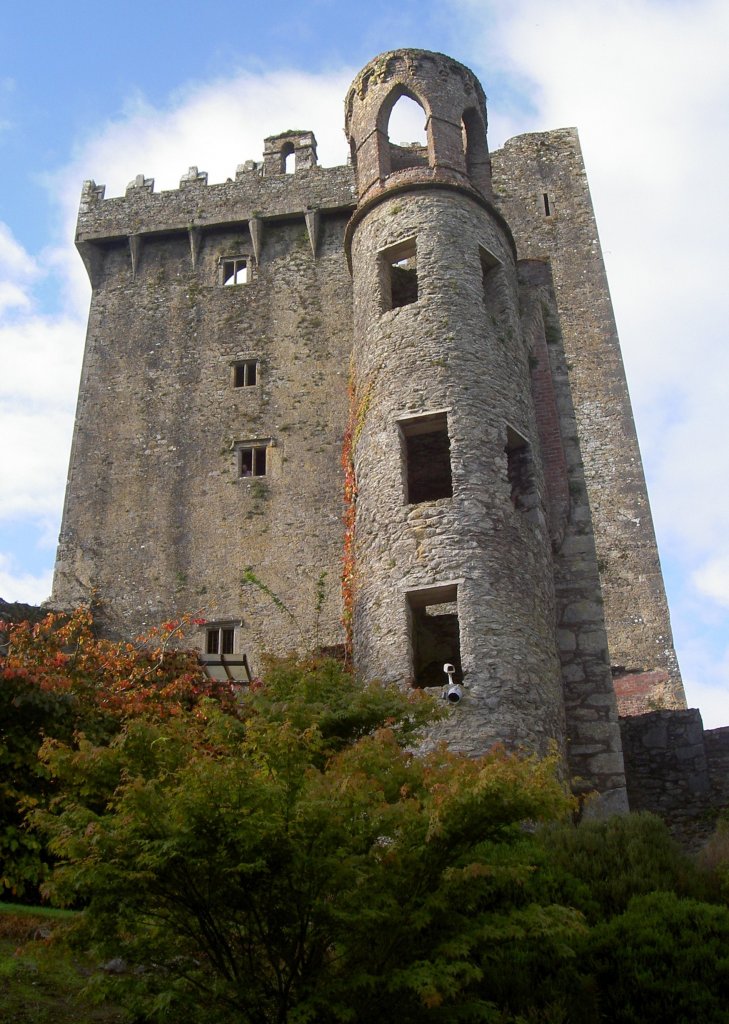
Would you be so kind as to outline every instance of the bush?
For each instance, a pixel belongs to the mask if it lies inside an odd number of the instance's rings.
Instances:
[[[27,812],[46,805],[56,789],[46,768],[37,758],[43,740],[55,739],[67,744],[79,733],[96,744],[108,743],[130,718],[141,715],[163,718],[193,707],[206,696],[230,703],[230,695],[204,679],[194,654],[174,649],[173,639],[179,641],[185,622],[170,622],[132,643],[101,640],[94,635],[92,615],[83,608],[70,616],[50,614],[38,623],[0,624],[8,634],[7,653],[0,663],[0,892],[33,898],[47,872],[48,856],[40,841],[26,827]]]
[[[587,947],[585,966],[593,975],[599,987],[601,1018],[615,1024],[726,1024],[729,1001],[729,909],[679,897],[672,893],[656,893],[632,899],[626,911],[594,929]]]
[[[548,958],[571,959],[584,930],[579,913],[565,907],[537,904],[528,896],[532,847],[522,824],[566,815],[571,805],[549,762],[519,760],[498,750],[476,761],[440,750],[419,758],[407,749],[413,733],[430,719],[435,706],[423,695],[380,686],[362,686],[335,664],[287,663],[272,668],[269,679],[242,698],[237,719],[208,704],[166,720],[133,719],[107,746],[47,744],[43,754],[60,788],[52,811],[37,814],[59,860],[49,890],[59,901],[88,901],[83,932],[103,957],[124,957],[131,970],[117,981],[128,1004],[152,1020],[337,1022],[506,1021],[522,1002],[537,1002],[539,974]],[[529,948],[519,977],[527,980],[523,996],[502,991],[509,957],[522,941]]]
[[[720,817],[715,832],[700,852],[697,859],[699,867],[706,879],[709,890],[716,899],[729,903],[729,817]]]
[[[695,865],[672,838],[665,824],[650,813],[637,813],[598,821],[584,820],[578,826],[558,825],[544,829],[537,838],[544,851],[541,874],[536,879],[556,900],[579,908],[591,923],[599,922],[625,911],[632,897],[659,891],[673,891],[680,895],[704,898],[705,887]]]

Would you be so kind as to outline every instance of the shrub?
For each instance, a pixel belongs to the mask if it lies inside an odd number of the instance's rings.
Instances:
[[[697,859],[699,867],[706,879],[710,892],[718,899],[729,904],[729,817],[720,817],[715,832],[700,852]]]
[[[381,686],[362,686],[337,665],[287,662],[272,668],[269,679],[241,699],[238,719],[207,703],[167,720],[131,719],[108,746],[46,744],[45,757],[61,789],[51,812],[37,814],[59,859],[49,889],[58,900],[87,900],[84,930],[102,956],[123,956],[131,970],[117,980],[127,1003],[151,1020],[336,1022],[507,1021],[520,1002],[535,1003],[538,975],[548,958],[572,959],[583,930],[580,914],[563,906],[538,906],[529,898],[527,882],[534,869],[523,823],[565,816],[571,804],[555,777],[554,763],[518,760],[498,750],[476,761],[440,749],[420,758],[407,749],[411,736],[434,712],[429,698]],[[522,940],[530,947],[519,978],[529,979],[522,997],[501,990],[507,955]]]
[[[632,899],[626,911],[594,929],[587,947],[585,967],[592,972],[599,987],[601,1018],[615,1024],[726,1024],[729,1001],[729,909],[679,897],[672,893],[656,893]]]
[[[543,830],[538,837],[544,851],[542,870],[537,880],[557,900],[579,908],[591,922],[598,922],[625,911],[632,897],[647,894],[658,890],[673,891],[680,895],[703,897],[705,888],[695,865],[672,838],[665,824],[650,813],[638,813],[601,820],[583,820],[578,826],[558,825]]]
[[[204,679],[194,654],[174,649],[173,639],[179,641],[185,622],[170,622],[131,643],[98,639],[94,634],[92,615],[82,608],[70,616],[50,614],[40,623],[0,624],[8,634],[7,653],[0,663],[0,891],[32,898],[46,873],[48,857],[40,841],[26,827],[27,811],[44,806],[56,789],[37,753],[48,737],[68,744],[77,733],[98,744],[107,743],[129,719],[139,715],[164,718],[195,706],[205,696],[230,703],[230,694]]]

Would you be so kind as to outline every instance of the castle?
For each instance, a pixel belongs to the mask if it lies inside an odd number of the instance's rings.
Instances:
[[[206,620],[195,639],[209,660],[245,657],[255,672],[263,652],[351,642],[355,666],[367,677],[441,688],[444,662],[453,664],[456,703],[438,733],[460,749],[477,755],[496,740],[541,751],[556,741],[572,774],[600,793],[606,809],[626,807],[624,766],[615,700],[628,712],[685,707],[641,463],[593,210],[575,129],[520,136],[489,154],[485,95],[471,71],[443,54],[401,49],[377,57],[358,74],[345,99],[345,128],[352,157],[348,166],[320,168],[311,131],[290,131],[266,139],[262,163],[246,162],[227,183],[213,185],[193,166],[174,191],[155,194],[153,180],[138,175],[122,198],[104,199],[104,187],[84,183],[76,242],[94,288],[52,603],[65,608],[98,596],[105,630],[128,634],[190,610]],[[387,134],[392,108],[403,95],[422,106],[428,146],[396,145]]]

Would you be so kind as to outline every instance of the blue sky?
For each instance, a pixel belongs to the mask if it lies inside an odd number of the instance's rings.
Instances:
[[[88,283],[71,241],[82,180],[92,178],[116,196],[138,172],[156,178],[156,189],[173,188],[191,164],[209,172],[211,183],[233,175],[237,163],[261,157],[263,136],[296,127],[315,131],[322,164],[344,163],[343,98],[351,78],[373,55],[402,45],[442,50],[475,70],[488,95],[491,147],[520,132],[576,125],[580,131],[616,311],[671,607],[676,644],[690,704],[701,707],[707,726],[729,724],[729,447],[725,440],[725,413],[729,400],[729,289],[725,286],[729,207],[723,192],[729,155],[729,6],[722,0],[407,0],[353,4],[333,0],[257,5],[158,0],[122,5],[42,0],[4,10],[0,39],[0,427],[5,449],[0,471],[0,597],[37,602],[47,597],[61,512],[89,294]]]

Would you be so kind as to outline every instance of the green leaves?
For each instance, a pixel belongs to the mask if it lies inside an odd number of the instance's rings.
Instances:
[[[441,750],[419,757],[408,747],[436,711],[428,698],[377,685],[363,686],[334,662],[272,663],[264,681],[243,697],[234,718],[209,702],[165,720],[132,719],[106,747],[47,745],[44,756],[60,790],[52,811],[36,815],[61,862],[48,888],[57,900],[87,900],[86,925],[101,955],[120,956],[139,969],[128,979],[132,1000],[144,990],[160,1021],[183,1010],[187,1019],[205,1019],[211,1005],[241,1021],[335,1021],[457,1019],[490,1020],[493,1008],[483,992],[485,935],[495,928],[501,942],[530,930],[541,941],[552,934],[563,943],[580,929],[575,914],[530,912],[523,885],[532,868],[522,823],[566,813],[570,804],[550,765],[509,757],[501,750],[475,762]]]

